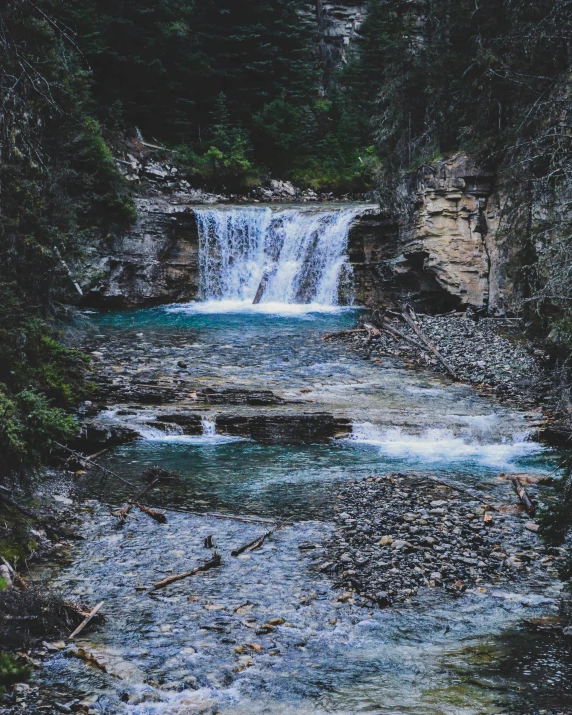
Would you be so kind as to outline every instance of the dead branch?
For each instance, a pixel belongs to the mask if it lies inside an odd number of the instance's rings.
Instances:
[[[232,556],[236,557],[245,552],[246,551],[252,551],[257,549],[261,547],[267,538],[277,531],[282,528],[283,524],[281,522],[273,529],[260,536],[255,538],[249,542],[231,551]]]
[[[423,343],[429,348],[453,378],[453,379],[458,380],[457,376],[453,369],[433,344],[427,338],[409,314],[404,306],[403,308],[402,317],[418,336]]]
[[[516,493],[520,499],[528,514],[529,514],[533,517],[536,511],[536,507],[530,499],[527,493],[520,480],[517,476],[513,476],[509,478],[509,479],[513,486]]]
[[[415,340],[411,338],[396,328],[388,322],[384,322],[381,330],[390,334],[394,337],[398,337],[408,342],[417,348],[422,352],[426,353],[426,348],[421,344]]]
[[[198,573],[204,572],[216,567],[219,567],[222,563],[221,555],[215,552],[210,560],[203,564],[189,571],[174,575],[153,583],[153,590],[157,590],[175,582],[194,575]]]
[[[124,507],[115,513],[119,520],[119,524],[120,526],[124,525],[133,506],[136,506],[139,499],[156,485],[160,480],[159,478],[155,478],[151,483],[147,485],[128,501]],[[148,510],[146,513],[153,511],[150,507],[144,507]],[[143,512],[144,508],[140,507]]]
[[[104,601],[99,602],[89,614],[75,630],[70,634],[69,638],[72,639],[78,635],[82,631],[98,612],[103,605]]]
[[[146,514],[159,523],[166,523],[167,521],[165,514],[165,511],[161,511],[147,507],[146,506],[136,502],[134,505],[141,511]]]
[[[136,489],[136,485],[118,474],[107,468],[100,465],[91,458],[66,446],[58,442],[53,442],[57,446],[80,460],[86,461],[104,473],[108,474],[131,487]]]

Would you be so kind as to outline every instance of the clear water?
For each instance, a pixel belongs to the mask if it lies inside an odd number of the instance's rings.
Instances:
[[[137,512],[121,531],[105,504],[120,505],[131,494],[119,483],[93,476],[78,487],[84,498],[94,498],[84,524],[85,541],[76,547],[70,566],[53,578],[68,596],[93,603],[105,599],[106,622],[81,643],[108,667],[106,675],[60,653],[51,659],[47,678],[58,690],[70,683],[95,700],[102,712],[143,714],[184,713],[406,713],[441,714],[510,712],[526,701],[545,705],[572,703],[569,645],[544,636],[531,641],[520,625],[523,616],[551,612],[558,584],[548,581],[525,587],[526,593],[472,592],[453,603],[432,590],[415,606],[374,612],[339,602],[328,578],[316,568],[326,556],[321,542],[332,533],[331,510],[336,484],[365,475],[396,471],[422,471],[509,502],[515,498],[497,476],[500,471],[552,471],[552,455],[528,439],[529,423],[522,414],[476,396],[465,387],[405,369],[399,361],[364,362],[338,343],[322,341],[322,334],[352,326],[356,312],[328,307],[275,305],[254,309],[237,300],[89,316],[100,352],[120,382],[125,371],[169,384],[185,384],[189,396],[197,389],[235,386],[271,390],[288,402],[268,407],[196,404],[191,396],[167,408],[202,411],[203,435],[191,437],[160,432],[148,424],[166,406],[116,405],[100,418],[140,427],[142,439],[108,453],[101,462],[138,484],[144,467],[155,464],[180,472],[180,479],[149,494],[148,503],[167,508],[168,524],[160,525]],[[266,410],[290,413],[326,411],[351,418],[354,430],[349,438],[324,444],[264,445],[248,440],[229,440],[216,434],[215,421],[219,413],[255,413]],[[265,526],[211,517],[211,512],[288,518],[294,523],[275,534],[260,550],[232,559],[230,550],[267,530]],[[224,567],[173,585],[152,595],[134,588],[194,567],[211,554],[202,544],[210,534],[223,555]],[[265,635],[255,630],[272,617],[286,622]],[[189,367],[183,372],[176,365],[182,357]],[[299,550],[298,545],[311,543],[316,549]]]
[[[523,702],[572,704],[570,647],[552,638],[529,640],[520,626],[522,615],[552,612],[559,587],[553,579],[521,586],[523,593],[476,590],[453,602],[435,590],[422,594],[419,602],[399,609],[370,611],[335,599],[339,594],[318,567],[328,557],[323,542],[332,536],[336,485],[371,474],[418,471],[478,492],[485,498],[513,504],[515,496],[497,476],[500,471],[552,471],[552,455],[530,440],[531,422],[523,414],[478,397],[467,388],[430,375],[409,371],[397,360],[363,361],[341,344],[322,340],[324,334],[353,326],[357,312],[336,304],[351,304],[351,273],[345,252],[351,222],[365,207],[255,207],[199,208],[201,302],[131,312],[88,315],[93,343],[110,385],[120,390],[134,382],[162,387],[176,395],[167,405],[113,404],[98,417],[99,423],[122,424],[137,430],[141,439],[108,452],[100,461],[139,487],[145,467],[156,465],[178,472],[180,477],[153,490],[144,498],[153,506],[167,509],[168,524],[158,524],[136,510],[121,530],[111,512],[133,494],[122,482],[90,473],[75,485],[79,498],[86,500],[83,542],[76,546],[69,566],[52,579],[69,598],[94,603],[105,599],[106,622],[80,642],[108,670],[105,674],[64,653],[51,657],[46,678],[60,692],[70,685],[92,699],[100,712],[133,714],[224,713],[316,714],[383,713],[453,714],[506,712]],[[301,416],[307,413],[326,413],[351,422],[345,437],[318,444],[268,444],[222,435],[218,428],[220,416]],[[270,390],[276,397],[276,404],[207,404],[198,397],[205,389]],[[170,574],[190,570],[211,554],[203,542],[212,535],[224,566],[153,592],[138,589]],[[289,520],[257,551],[232,558],[230,551],[268,530],[268,525],[229,518],[246,516]],[[161,425],[161,413],[177,411],[199,413],[202,435],[185,435],[177,424]],[[267,283],[259,305],[251,304],[264,274]],[[274,629],[261,628],[270,619],[280,619]]]

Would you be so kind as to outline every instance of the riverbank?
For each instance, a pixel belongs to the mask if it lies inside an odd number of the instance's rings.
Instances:
[[[358,594],[357,601],[365,606],[410,603],[436,589],[458,596],[471,588],[483,594],[496,588],[499,598],[504,598],[503,589],[526,588],[533,584],[536,592],[542,592],[557,576],[566,554],[566,549],[547,547],[537,536],[538,525],[518,504],[506,474],[498,478],[506,483],[505,493],[488,494],[458,489],[422,474],[399,474],[371,477],[349,483],[339,490],[335,533],[328,545],[328,560],[321,568],[332,574],[336,584]],[[540,604],[544,601],[540,595],[523,596],[524,602]],[[533,496],[544,488],[537,483],[534,487],[527,483],[527,488]]]
[[[409,316],[418,330],[402,318],[399,312],[389,311],[383,320],[374,321],[373,330],[362,329],[325,337],[342,341],[363,359],[374,362],[384,358],[398,358],[411,368],[428,369],[453,380],[466,383],[480,395],[493,397],[502,403],[514,405],[530,411],[528,417],[531,426],[540,429],[552,422],[562,420],[562,407],[559,403],[558,378],[550,364],[549,355],[543,346],[533,344],[526,337],[517,319],[477,317],[469,311],[463,314],[437,316],[414,314]],[[372,321],[371,316],[360,319],[360,326]],[[561,441],[565,440],[564,425],[559,426],[563,429]],[[431,349],[426,341],[437,351]]]
[[[470,684],[470,695],[457,693],[452,706],[443,707],[458,677],[442,663],[461,663],[468,643],[493,649],[509,628],[519,629],[522,615],[543,617],[555,613],[559,585],[549,553],[523,546],[522,517],[501,513],[485,524],[480,501],[458,495],[453,486],[476,492],[495,506],[518,503],[510,485],[497,479],[499,471],[550,472],[550,455],[521,437],[530,422],[520,411],[480,398],[471,389],[425,370],[407,370],[396,355],[363,361],[343,344],[321,339],[324,334],[352,328],[355,311],[275,306],[270,314],[237,305],[189,304],[124,313],[88,314],[84,348],[94,354],[94,379],[99,389],[81,415],[92,435],[131,430],[130,442],[92,445],[98,463],[121,479],[70,462],[69,491],[50,490],[81,516],[80,536],[63,562],[44,570],[45,583],[66,598],[80,599],[91,607],[103,600],[106,621],[73,643],[44,653],[29,689],[16,693],[11,707],[39,713],[55,700],[65,708],[141,715],[152,707],[159,713],[353,712],[385,701],[404,713],[413,699],[427,713],[456,713],[470,701],[494,714],[490,688]],[[165,524],[134,508],[121,528],[114,513],[145,486],[144,470],[155,464],[177,473],[176,481],[158,484],[145,495],[145,505],[165,512]],[[211,556],[210,543],[222,555],[222,565],[154,592],[152,583],[192,570]],[[267,538],[260,548],[233,556],[232,552],[273,529],[265,521],[290,523]],[[301,425],[344,426],[343,434],[281,429],[296,422]],[[378,582],[372,594],[350,578]],[[520,691],[511,685],[503,702],[517,702]],[[470,663],[471,684],[480,665]],[[228,434],[246,426],[249,434]],[[519,557],[526,550],[540,557]],[[377,490],[391,485],[391,495]]]

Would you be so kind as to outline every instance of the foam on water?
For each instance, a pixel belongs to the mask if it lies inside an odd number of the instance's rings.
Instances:
[[[427,463],[475,462],[480,465],[499,469],[513,467],[516,460],[536,454],[543,450],[540,444],[527,440],[527,433],[515,434],[511,438],[501,442],[489,443],[480,440],[474,435],[468,439],[453,434],[450,430],[434,428],[427,430],[420,435],[409,434],[398,428],[383,430],[370,423],[353,425],[353,433],[346,441],[379,448],[381,454],[390,458]]]
[[[314,302],[310,303],[263,302],[258,304],[253,304],[252,300],[223,299],[219,300],[194,301],[184,304],[172,304],[164,307],[165,311],[171,313],[180,313],[185,315],[216,314],[234,313],[239,314],[260,314],[284,316],[305,317],[313,313],[319,313],[334,314],[349,310],[351,308],[334,305],[328,305]]]
[[[156,428],[149,426],[137,426],[133,425],[140,435],[143,440],[151,442],[158,442],[195,445],[215,445],[244,440],[244,438],[217,434],[187,435],[183,434],[170,434]]]

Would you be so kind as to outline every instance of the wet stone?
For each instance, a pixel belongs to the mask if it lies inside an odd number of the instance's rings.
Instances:
[[[385,606],[415,598],[422,589],[441,589],[452,594],[459,594],[484,582],[496,582],[528,576],[546,575],[551,560],[544,561],[544,571],[525,553],[516,549],[517,541],[525,531],[519,523],[518,515],[496,513],[494,532],[481,528],[483,505],[474,498],[459,499],[457,493],[431,479],[422,479],[399,474],[367,479],[345,485],[337,495],[340,527],[326,545],[330,559],[323,571],[331,574],[336,586],[355,592],[365,597],[364,605],[374,603]],[[463,527],[455,537],[446,526],[477,518],[477,512],[480,516],[476,524],[477,534]],[[370,524],[382,524],[387,533],[375,538],[368,535]],[[411,525],[420,514],[429,518],[418,520],[424,530],[421,536]],[[447,525],[442,519],[446,511]]]

